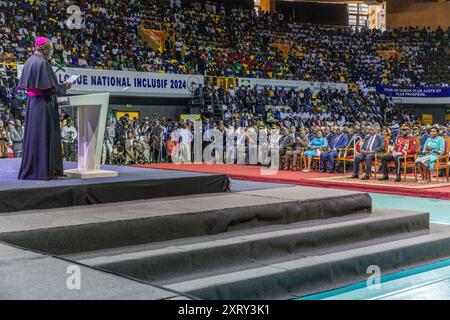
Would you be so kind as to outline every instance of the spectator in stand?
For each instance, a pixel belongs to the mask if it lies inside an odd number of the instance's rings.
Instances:
[[[62,0],[29,2],[25,0],[17,1],[5,0],[0,3],[0,51],[7,60],[15,58],[20,62],[24,61],[32,51],[32,43],[37,34],[51,35],[55,48],[55,61],[70,67],[175,73],[197,73],[217,76],[286,79],[327,82],[355,82],[362,88],[371,84],[424,85],[422,84],[447,85],[450,81],[448,70],[449,62],[448,30],[438,29],[434,31],[416,28],[384,31],[291,23],[286,17],[278,20],[278,13],[256,12],[252,9],[234,7],[227,12],[224,7],[195,1],[182,8],[177,5],[178,1],[172,7],[169,1],[147,0],[137,0],[130,2],[101,0],[94,3],[84,1],[78,4],[83,12],[81,28],[74,31],[64,25],[66,2]],[[173,52],[171,46],[164,45],[165,50],[152,50],[140,39],[138,30],[146,16],[162,21],[163,26],[174,30],[174,37],[178,43]],[[432,62],[436,62],[442,67],[435,71]],[[387,48],[395,54],[384,56]],[[377,109],[376,104],[369,107]],[[335,50],[336,46],[343,50]]]

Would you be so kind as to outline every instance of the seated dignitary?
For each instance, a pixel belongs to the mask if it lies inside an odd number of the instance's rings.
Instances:
[[[445,143],[444,138],[438,135],[438,128],[434,127],[430,129],[430,137],[428,137],[423,147],[421,156],[416,160],[415,165],[419,173],[424,180],[427,176],[430,180],[430,170],[434,170],[437,159],[444,154],[445,150]]]
[[[361,148],[361,152],[354,157],[353,175],[349,179],[355,179],[359,177],[358,170],[359,172],[359,166],[362,161],[366,162],[365,163],[365,175],[360,179],[364,180],[368,180],[372,162],[375,158],[376,155],[384,151],[384,147],[385,141],[383,137],[378,134],[379,129],[375,126],[371,126],[369,130],[369,135],[366,136],[363,144]]]
[[[317,155],[318,155],[321,149],[325,147],[326,147],[327,143],[322,130],[317,130],[317,132],[312,141],[308,144],[307,149],[303,154],[303,160],[305,164],[305,169],[301,171],[307,172],[311,172],[311,168],[312,158]]]
[[[333,173],[335,168],[334,163],[335,158],[339,155],[339,149],[346,147],[348,142],[348,136],[344,132],[342,127],[337,129],[337,134],[331,138],[326,151],[322,152],[320,155],[321,168],[321,172],[326,172],[326,162],[328,159],[328,172]]]
[[[400,161],[406,159],[405,157],[409,155],[414,155],[418,147],[416,144],[416,139],[410,135],[410,127],[406,124],[402,126],[399,134],[397,135],[392,152],[381,157],[382,167],[383,176],[378,180],[389,180],[388,173],[388,165],[389,161],[394,161],[395,165],[395,169],[396,177],[395,182],[401,181],[400,170],[401,170]]]
[[[294,145],[292,146],[292,150],[290,150],[286,151],[284,161],[284,170],[288,170],[289,168],[290,158],[292,155],[292,163],[291,170],[293,171],[297,171],[301,169],[301,168],[297,166],[298,157],[303,155],[302,154],[303,150],[307,147],[310,142],[306,134],[306,130],[301,130],[300,132],[300,136],[296,137]]]
[[[279,141],[279,149],[280,155],[284,155],[287,150],[290,149],[295,142],[295,141],[294,137],[290,134],[287,128],[283,128],[281,131],[282,136],[281,137]]]

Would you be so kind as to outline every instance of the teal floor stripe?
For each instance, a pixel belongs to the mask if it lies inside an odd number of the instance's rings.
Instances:
[[[415,275],[426,272],[445,267],[450,266],[450,259],[446,259],[441,261],[426,265],[414,268],[408,269],[393,273],[381,276],[380,282],[383,283]],[[366,281],[362,281],[357,283],[341,288],[323,292],[318,293],[298,298],[292,300],[320,300],[328,298],[333,296],[350,292],[356,290],[364,288],[368,285]]]

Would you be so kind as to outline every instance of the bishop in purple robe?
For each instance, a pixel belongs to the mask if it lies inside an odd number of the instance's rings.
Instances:
[[[57,97],[65,94],[67,90],[71,87],[70,83],[59,85],[55,74],[49,62],[53,51],[53,45],[51,41],[44,37],[38,37],[35,42],[35,53],[25,62],[21,75],[18,87],[28,90],[28,101],[25,116],[26,129],[23,141],[23,156],[18,178],[24,180],[50,180],[63,175],[63,165],[61,143],[61,137],[59,119],[59,112],[57,102]]]

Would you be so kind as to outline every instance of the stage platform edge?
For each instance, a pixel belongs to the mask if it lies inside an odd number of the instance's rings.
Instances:
[[[28,210],[57,208],[87,205],[151,199],[155,198],[226,192],[230,190],[230,181],[228,176],[220,174],[210,174],[186,172],[180,172],[174,175],[174,171],[164,170],[152,170],[130,167],[102,166],[102,170],[117,171],[119,176],[94,179],[77,179],[66,177],[48,181],[38,181],[18,180],[17,177],[20,166],[20,159],[10,159],[8,160],[0,160],[0,174],[3,178],[0,187],[0,214]],[[65,170],[75,169],[77,163],[64,163]]]

